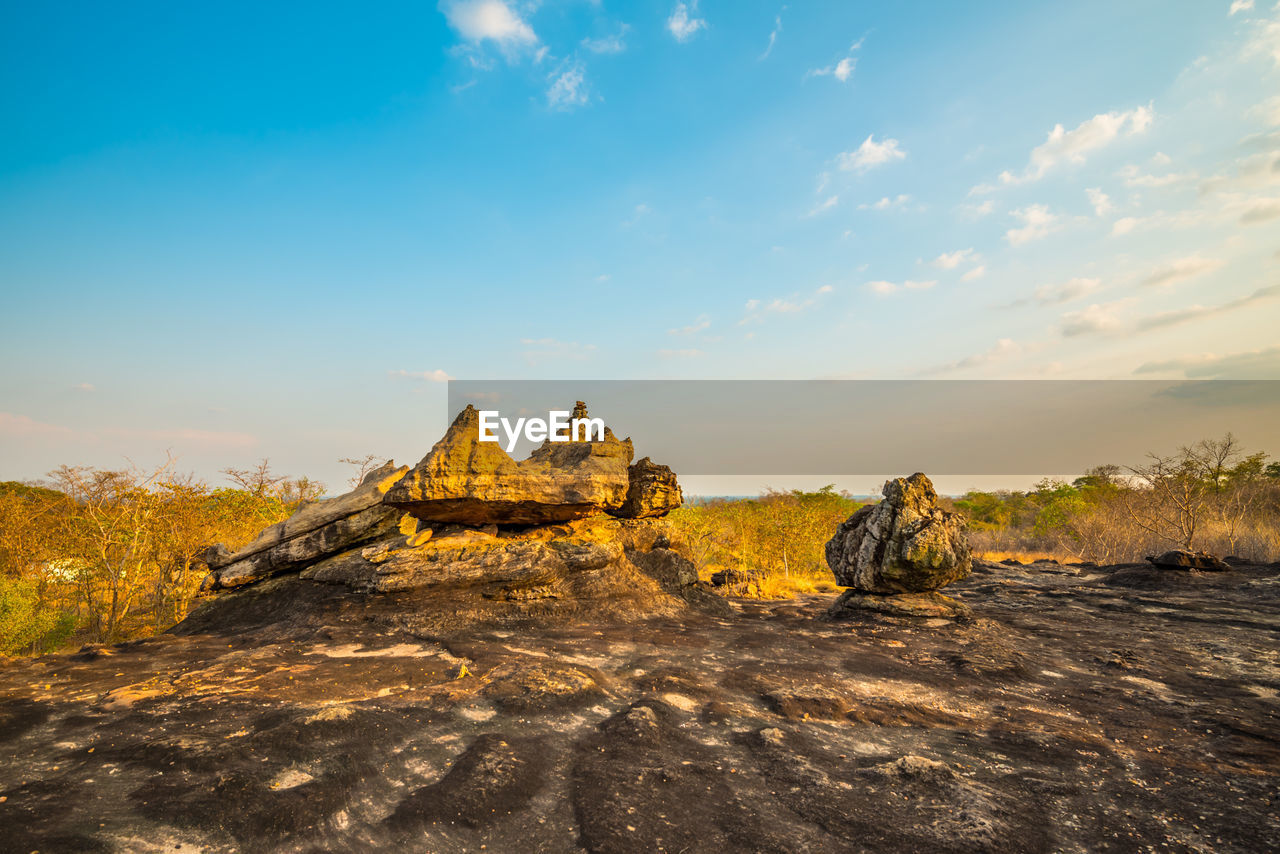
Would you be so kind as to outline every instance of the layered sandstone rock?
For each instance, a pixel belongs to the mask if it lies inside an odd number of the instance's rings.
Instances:
[[[344,495],[305,506],[283,521],[265,529],[248,545],[232,554],[220,543],[206,551],[204,558],[211,571],[203,586],[206,591],[239,586],[282,572],[297,569],[362,542],[366,542],[395,529],[402,513],[381,503],[387,491],[409,471],[407,466],[396,467],[393,461],[368,474],[356,489]]]
[[[647,518],[663,516],[682,505],[682,492],[675,475],[670,467],[654,463],[646,456],[629,467],[629,484],[626,498],[621,507],[614,511],[610,511],[613,515],[625,518]]]
[[[566,521],[623,508],[630,485],[628,468],[634,452],[630,439],[619,441],[607,427],[602,441],[545,442],[525,460],[516,463],[496,442],[479,442],[479,413],[469,404],[457,417],[444,436],[405,478],[389,491],[384,501],[425,521],[469,524],[532,525]]]

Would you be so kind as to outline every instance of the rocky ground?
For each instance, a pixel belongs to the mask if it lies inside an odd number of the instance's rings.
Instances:
[[[7,662],[0,670],[0,851],[669,851],[1257,851],[1280,850],[1280,567],[1236,566],[1227,573],[1196,573],[1148,567],[1011,566],[977,563],[972,576],[947,590],[974,610],[972,621],[896,617],[869,612],[841,622],[823,618],[834,594],[777,602],[686,596],[692,603],[629,619],[594,613],[537,617],[528,603],[448,597],[439,589],[369,594],[286,575],[218,598],[171,634],[114,648]]]

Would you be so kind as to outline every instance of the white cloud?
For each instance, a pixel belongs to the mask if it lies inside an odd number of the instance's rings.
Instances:
[[[1280,96],[1272,96],[1259,103],[1250,109],[1250,113],[1259,117],[1266,124],[1271,127],[1280,126]]]
[[[950,270],[955,269],[962,264],[977,259],[973,248],[967,248],[947,253],[942,253],[931,262],[932,266],[942,269]]]
[[[623,38],[629,29],[628,25],[622,24],[616,34],[601,37],[596,39],[588,38],[582,39],[581,44],[583,48],[592,53],[599,54],[620,54],[627,49]]]
[[[413,372],[402,369],[398,370],[393,370],[388,372],[389,376],[441,383],[450,381],[454,378],[442,369],[438,369],[430,371]]]
[[[906,280],[900,284],[882,280],[867,282],[868,287],[875,293],[883,295],[889,295],[904,290],[927,290],[937,285],[937,280],[926,280],[922,281],[912,280]]]
[[[1096,216],[1101,217],[1105,216],[1114,210],[1114,206],[1111,202],[1109,196],[1099,188],[1089,188],[1085,191],[1092,206],[1093,206]]]
[[[775,46],[777,38],[782,30],[781,13],[775,17],[775,24],[773,29],[770,34],[767,46],[763,53],[760,55],[759,60],[767,59],[771,54]]]
[[[1140,134],[1148,128],[1153,120],[1154,114],[1151,105],[1124,111],[1116,111],[1095,115],[1068,132],[1061,124],[1055,126],[1044,143],[1032,150],[1027,167],[1020,176],[1007,171],[1000,175],[1001,184],[1016,184],[1038,180],[1060,163],[1065,162],[1076,164],[1083,163],[1087,155],[1110,144],[1126,129],[1129,135]]]
[[[963,216],[970,219],[979,219],[989,215],[995,211],[995,202],[989,199],[979,204],[967,204],[960,206],[960,210]]]
[[[1127,234],[1131,232],[1142,223],[1141,219],[1134,217],[1125,217],[1114,221],[1111,231],[1112,236],[1119,236]]]
[[[681,2],[677,4],[667,21],[667,28],[677,41],[683,43],[690,39],[700,30],[706,28],[706,20],[691,16],[697,14],[697,0],[692,0],[691,5]]]
[[[569,110],[587,103],[589,97],[584,75],[584,68],[579,64],[562,65],[551,77],[551,83],[546,93],[548,104],[552,109]]]
[[[973,354],[953,363],[935,369],[931,373],[947,373],[996,363],[1020,356],[1025,352],[1023,346],[1008,338],[1001,338],[991,347],[981,352]]]
[[[802,312],[813,306],[817,301],[817,297],[826,295],[834,290],[830,285],[825,285],[816,289],[810,297],[802,299],[799,294],[793,294],[786,298],[776,298],[766,303],[758,299],[750,299],[746,301],[745,306],[746,315],[739,321],[739,325],[762,322],[768,314],[794,314]]]
[[[1249,225],[1265,222],[1280,217],[1280,199],[1274,198],[1261,198],[1250,201],[1245,208],[1239,219],[1240,224]]]
[[[1034,299],[1037,304],[1044,305],[1051,305],[1064,303],[1091,293],[1097,290],[1100,285],[1100,280],[1096,278],[1073,278],[1062,284],[1056,285],[1042,285],[1036,289]]]
[[[811,217],[815,216],[830,210],[837,206],[839,200],[837,195],[832,195],[814,207],[807,215]]]
[[[900,149],[898,139],[886,139],[881,142],[875,142],[872,134],[855,150],[838,154],[837,159],[839,167],[846,171],[865,171],[870,168],[906,158],[906,152]]]
[[[894,198],[884,197],[873,203],[865,203],[857,205],[859,210],[885,210],[896,207],[902,207],[911,201],[911,196],[906,194],[900,194]]]
[[[853,55],[862,45],[864,40],[860,39],[851,45],[846,56],[831,64],[820,68],[812,69],[805,74],[805,79],[812,77],[831,76],[843,83],[848,81],[856,67],[857,59]]]
[[[1174,173],[1169,173],[1162,175],[1143,174],[1137,166],[1129,165],[1120,170],[1118,174],[1123,178],[1126,186],[1136,188],[1156,188],[1194,181],[1199,177],[1196,172]]]
[[[978,280],[985,276],[986,272],[986,266],[980,264],[962,275],[960,280],[963,282],[970,282]]]
[[[1011,246],[1020,246],[1035,240],[1042,239],[1055,229],[1057,216],[1049,212],[1047,206],[1040,204],[1034,204],[1023,208],[1013,210],[1010,214],[1023,220],[1023,227],[1009,229],[1004,236]]]
[[[1181,309],[1163,312],[1138,319],[1136,329],[1141,331],[1178,325],[1196,319],[1221,314],[1280,296],[1280,284],[1259,289],[1248,295],[1228,302],[1210,306],[1197,304]]]
[[[685,335],[691,335],[703,331],[711,326],[711,322],[706,316],[702,316],[693,324],[687,326],[669,329],[666,334],[670,336]]]
[[[1069,312],[1062,316],[1062,335],[1069,337],[1119,332],[1124,326],[1122,315],[1124,310],[1134,301],[1127,299],[1103,304],[1094,303],[1082,310]]]
[[[1254,0],[1233,0],[1228,11],[1229,16],[1233,16],[1239,12],[1244,11],[1251,11],[1254,7]]]
[[[1268,56],[1273,60],[1275,66],[1280,68],[1280,18],[1260,21],[1244,49],[1244,55],[1249,58],[1260,54]]]
[[[1197,255],[1193,255],[1179,259],[1157,269],[1142,281],[1143,286],[1165,287],[1221,268],[1224,264],[1222,260],[1203,258]]]
[[[524,338],[519,341],[526,348],[522,354],[527,363],[534,365],[547,361],[558,361],[562,360],[581,361],[594,357],[597,349],[595,345],[561,341],[553,338],[530,339]]]
[[[473,42],[491,40],[505,47],[536,44],[539,40],[531,27],[502,0],[442,0],[439,7],[444,14],[449,25],[464,38]]]
[[[1135,374],[1180,372],[1186,379],[1280,379],[1280,346],[1220,355],[1209,353],[1194,355],[1166,361],[1144,363],[1134,370]]]

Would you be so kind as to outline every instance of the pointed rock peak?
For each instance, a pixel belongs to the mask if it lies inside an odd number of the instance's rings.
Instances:
[[[479,442],[479,412],[469,403],[456,417],[443,436],[417,465],[414,471],[437,477],[466,474],[481,475],[506,473],[514,470],[516,463],[500,446],[499,442]]]

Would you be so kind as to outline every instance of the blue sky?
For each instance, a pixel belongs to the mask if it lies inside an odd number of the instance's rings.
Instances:
[[[267,455],[281,470],[342,484],[340,457],[379,453],[416,461],[444,429],[444,378],[1139,378],[1280,376],[1280,8],[1269,1],[1008,3],[516,2],[381,3],[375,11],[337,4],[5,4],[0,32],[0,295],[0,478],[35,478],[59,463],[155,463],[168,447],[202,476]]]

